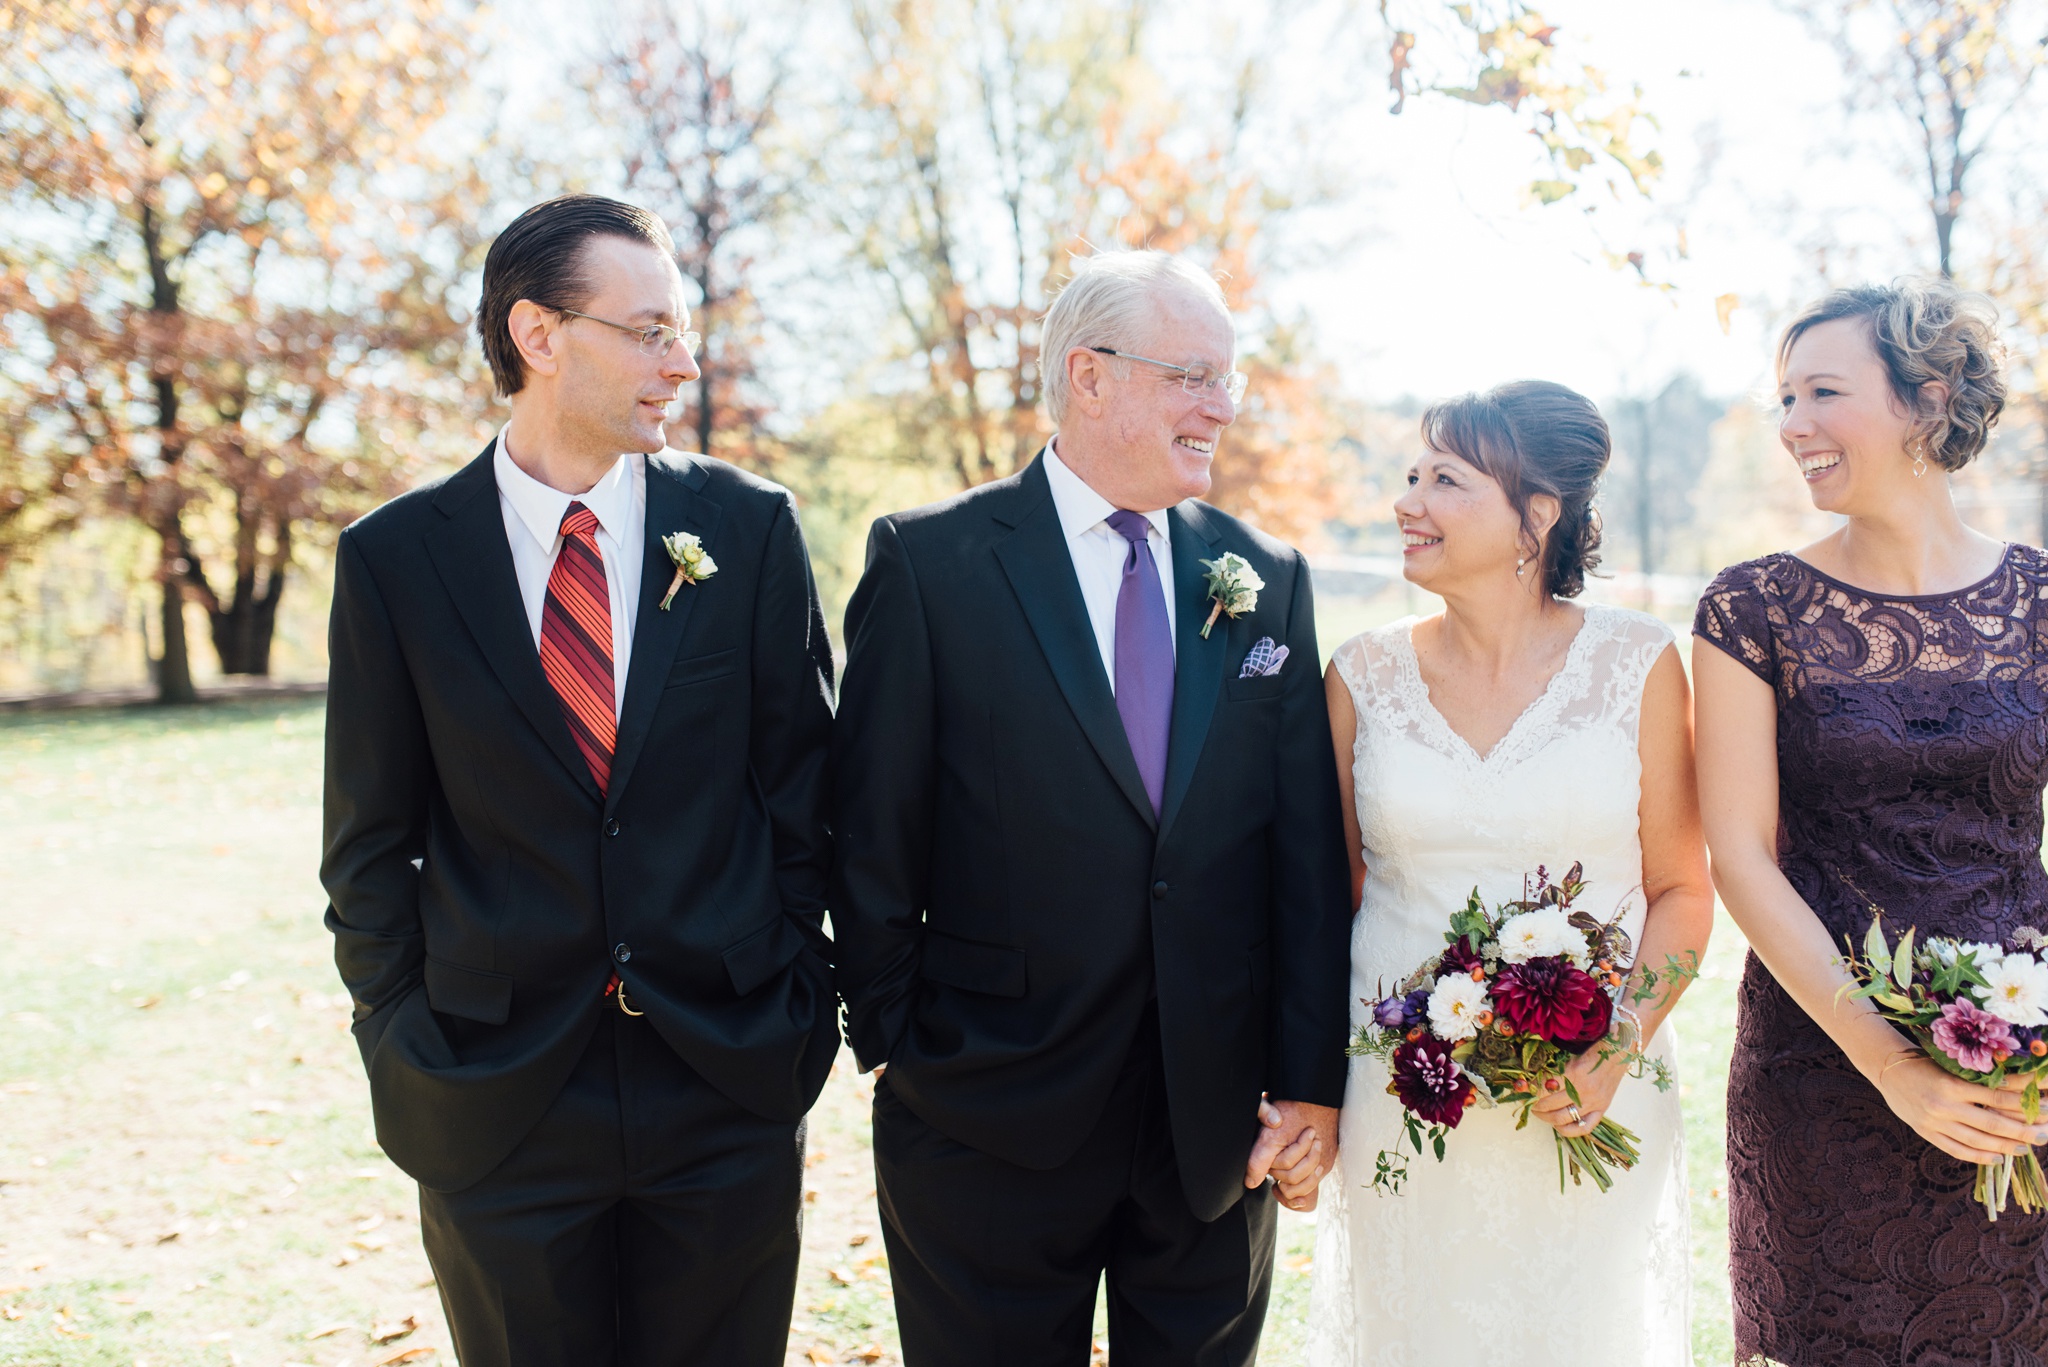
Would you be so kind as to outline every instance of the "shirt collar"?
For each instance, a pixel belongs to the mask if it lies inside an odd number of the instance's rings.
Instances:
[[[1057,454],[1055,438],[1047,442],[1045,461],[1047,478],[1064,533],[1070,540],[1107,525],[1106,520],[1117,508],[1072,471]],[[1152,529],[1163,539],[1170,540],[1168,510],[1160,509],[1143,514]]]
[[[508,427],[501,430],[495,446],[493,464],[497,485],[537,544],[552,551],[569,503],[577,502],[589,509],[615,545],[624,545],[629,535],[633,494],[632,464],[625,454],[587,492],[573,495],[553,488],[531,477],[512,460],[505,444]]]

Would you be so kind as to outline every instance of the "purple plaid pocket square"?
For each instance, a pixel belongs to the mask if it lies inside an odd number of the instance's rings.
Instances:
[[[1252,647],[1245,658],[1238,678],[1264,677],[1278,675],[1289,654],[1289,648],[1285,645],[1276,646],[1271,637],[1262,637]]]

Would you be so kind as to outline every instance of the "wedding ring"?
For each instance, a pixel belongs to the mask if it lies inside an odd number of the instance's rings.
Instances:
[[[1584,1123],[1582,1115],[1578,1107],[1574,1104],[1569,1106],[1569,1113],[1574,1126],[1580,1125]]]

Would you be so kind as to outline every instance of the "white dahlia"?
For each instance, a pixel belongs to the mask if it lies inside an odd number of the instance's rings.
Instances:
[[[2048,1024],[2048,967],[2030,955],[2012,955],[1979,966],[1987,985],[1983,992],[1985,1010],[2012,1024],[2029,1027]]]
[[[1462,973],[1453,973],[1439,978],[1428,999],[1427,1010],[1432,1032],[1439,1038],[1453,1043],[1474,1037],[1479,1029],[1478,1016],[1492,1007],[1486,984]]]
[[[1503,960],[1512,963],[1522,963],[1532,959],[1563,955],[1582,968],[1587,961],[1586,935],[1570,924],[1568,913],[1559,907],[1544,907],[1511,917],[1502,924],[1497,938]]]

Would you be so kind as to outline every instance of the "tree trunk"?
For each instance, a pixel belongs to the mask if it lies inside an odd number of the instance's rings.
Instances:
[[[189,704],[198,701],[192,680],[183,613],[182,577],[177,571],[175,545],[167,543],[165,547],[165,562],[160,576],[162,588],[162,612],[161,623],[163,651],[157,666],[157,703],[162,704]]]
[[[207,607],[213,642],[223,675],[267,676],[277,613],[290,563],[291,547],[289,522],[280,517],[275,553],[261,556],[255,549],[257,527],[247,521],[241,529],[248,543],[243,554],[238,554],[232,598],[223,604],[213,592],[201,568],[196,552],[187,545],[184,550],[187,582],[196,598]]]
[[[210,612],[213,640],[224,675],[267,676],[277,611],[285,580],[285,567],[273,565],[260,593],[257,587],[257,576],[253,571],[238,577],[233,597],[224,609]]]

